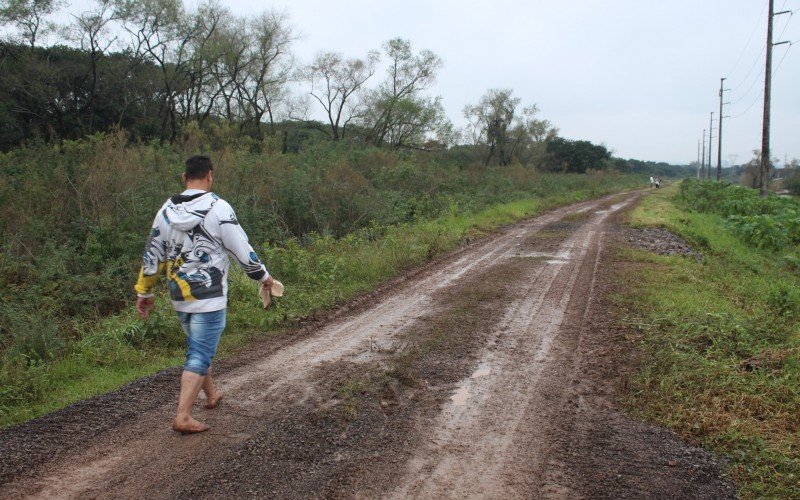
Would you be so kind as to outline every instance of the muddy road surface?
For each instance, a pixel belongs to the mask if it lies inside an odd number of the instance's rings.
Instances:
[[[631,356],[611,313],[608,298],[617,285],[606,280],[606,259],[617,240],[614,218],[644,194],[637,192],[575,204],[508,227],[395,280],[337,312],[276,339],[258,341],[245,353],[215,366],[225,398],[219,408],[205,411],[200,400],[194,415],[213,426],[208,433],[183,437],[169,430],[178,391],[178,370],[171,370],[35,420],[0,432],[0,498],[229,498],[233,497],[552,498],[727,498],[734,493],[716,458],[684,443],[672,433],[625,417],[616,406],[617,391]]]

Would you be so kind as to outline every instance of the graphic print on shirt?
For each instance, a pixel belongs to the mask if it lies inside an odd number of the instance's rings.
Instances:
[[[172,248],[167,248],[168,261],[167,266],[167,272],[171,299],[177,301],[201,300],[223,296],[223,271],[211,265],[211,255],[218,246],[200,223],[185,234],[184,240],[178,243]]]
[[[252,251],[248,254],[249,260],[244,262],[237,257],[235,257],[246,274],[252,279],[258,280],[264,275],[264,268],[256,253]],[[228,219],[220,220],[219,222],[220,226],[227,225],[240,226],[235,214],[232,211],[229,215]],[[233,253],[229,249],[228,252]]]
[[[251,279],[261,281],[270,275],[255,253],[229,204],[213,193],[188,193],[174,196],[167,201],[156,216],[143,258],[143,263],[135,289],[140,296],[150,295],[159,275],[165,271],[168,279],[170,296],[176,309],[185,312],[204,312],[217,310],[226,306],[227,280],[229,269],[229,257],[233,258]]]

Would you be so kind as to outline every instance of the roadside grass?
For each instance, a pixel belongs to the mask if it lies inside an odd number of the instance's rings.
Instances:
[[[660,256],[640,250],[622,250],[617,257],[628,265],[618,278],[628,284],[628,291],[619,297],[629,315],[623,320],[639,333],[636,341],[641,349],[641,364],[625,403],[628,410],[637,416],[674,429],[684,437],[725,456],[742,498],[800,498],[800,283],[785,261],[797,250],[790,248],[779,254],[746,245],[731,232],[720,215],[683,211],[672,202],[679,186],[675,185],[646,197],[628,218],[633,226],[660,226],[682,236],[697,250],[703,252],[703,260]]]
[[[245,348],[249,340],[267,335],[279,335],[301,318],[345,302],[412,268],[443,254],[476,237],[487,234],[501,226],[538,214],[547,209],[641,186],[643,181],[637,176],[586,176],[565,177],[560,185],[553,176],[542,194],[536,193],[527,198],[500,204],[475,212],[455,208],[443,217],[392,226],[371,226],[338,238],[311,234],[299,239],[290,239],[280,247],[262,246],[261,251],[271,273],[287,285],[286,295],[265,312],[260,306],[255,284],[233,267],[230,279],[228,325],[220,346],[219,357],[229,356]],[[137,318],[132,308],[94,323],[74,324],[78,337],[69,343],[64,356],[47,362],[29,359],[24,363],[0,365],[0,427],[9,426],[66,406],[79,400],[118,388],[135,379],[181,364],[184,336],[167,300],[164,289],[156,296],[156,309],[146,321]]]

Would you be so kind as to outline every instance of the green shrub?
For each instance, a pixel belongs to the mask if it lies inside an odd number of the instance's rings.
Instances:
[[[55,146],[30,145],[0,155],[0,422],[12,422],[36,413],[23,407],[51,408],[66,383],[83,378],[107,388],[114,384],[92,376],[93,368],[104,367],[112,374],[137,375],[173,361],[185,339],[163,296],[157,299],[157,311],[145,322],[132,314],[133,288],[145,240],[156,210],[167,197],[182,189],[179,182],[183,159],[214,144],[215,191],[231,203],[254,245],[273,273],[293,289],[268,315],[253,305],[255,285],[235,270],[230,281],[230,330],[248,336],[273,330],[317,309],[331,306],[457,245],[468,231],[518,219],[546,205],[562,204],[643,184],[641,175],[542,174],[521,164],[504,167],[456,164],[444,155],[388,151],[345,142],[315,144],[299,153],[281,154],[270,143],[228,140],[224,126],[204,136],[200,130],[186,135],[184,145],[167,146],[129,142],[124,132],[101,134]],[[519,201],[528,208],[493,214],[475,222],[469,218],[492,206]]]
[[[800,243],[800,205],[796,200],[772,195],[762,198],[756,190],[737,185],[707,181],[690,180],[682,181],[677,199],[683,207],[702,212],[715,213],[727,218],[728,227],[745,242],[756,247],[777,251],[784,250],[791,246]]]

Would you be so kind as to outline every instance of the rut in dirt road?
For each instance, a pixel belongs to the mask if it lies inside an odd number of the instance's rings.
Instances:
[[[221,409],[200,414],[213,427],[209,434],[182,437],[169,430],[177,385],[163,385],[125,401],[126,387],[109,397],[95,399],[0,433],[0,452],[5,458],[0,470],[0,497],[124,497],[137,498],[263,496],[524,497],[566,497],[651,494],[728,497],[731,486],[721,478],[717,462],[666,433],[598,409],[593,382],[583,375],[585,360],[594,358],[598,347],[584,340],[610,217],[636,200],[641,192],[574,204],[509,227],[395,282],[361,308],[290,341],[263,344],[239,360],[230,360],[218,366],[219,384],[227,396]],[[97,436],[82,431],[78,440],[57,431],[82,419],[99,423]],[[661,469],[663,455],[690,453],[670,475]],[[616,473],[616,461],[633,460],[629,473]],[[161,403],[137,409],[149,396]],[[605,459],[600,472],[614,478],[609,483],[594,470]],[[650,433],[651,441],[637,441],[639,435]],[[357,390],[352,380],[367,380]],[[114,415],[131,416],[119,422]]]

